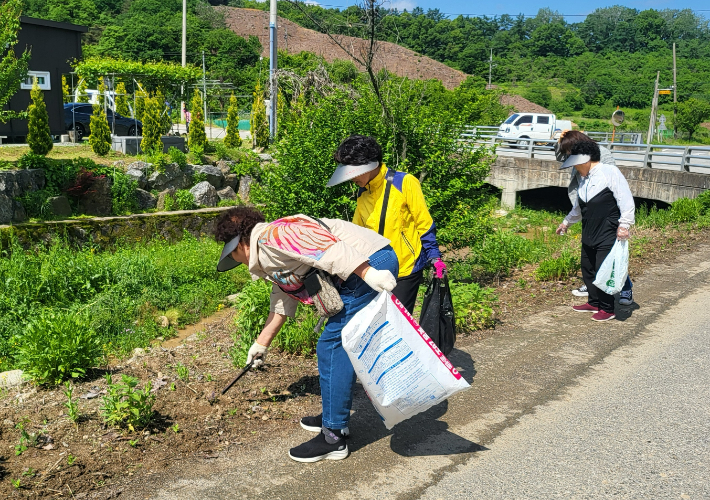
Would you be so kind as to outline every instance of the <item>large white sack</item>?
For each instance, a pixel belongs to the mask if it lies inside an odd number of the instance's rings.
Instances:
[[[595,277],[593,284],[598,288],[609,295],[613,295],[620,292],[625,284],[628,273],[629,254],[628,243],[626,240],[617,240],[600,267]]]
[[[457,392],[470,387],[456,369],[397,299],[390,292],[381,292],[370,304],[358,312],[345,326],[342,333],[342,342],[358,377],[387,428],[391,429],[396,424],[430,408]]]

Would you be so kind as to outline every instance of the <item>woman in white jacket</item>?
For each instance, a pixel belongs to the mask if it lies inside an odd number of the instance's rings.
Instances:
[[[337,219],[317,219],[299,214],[266,223],[263,214],[254,208],[238,207],[221,214],[216,224],[215,238],[225,244],[217,267],[218,271],[226,271],[242,264],[247,265],[250,273],[272,283],[269,314],[264,327],[249,351],[247,362],[257,366],[263,363],[268,347],[288,318],[294,317],[298,303],[313,304],[302,279],[314,268],[330,274],[345,306],[339,313],[329,318],[317,344],[317,352],[322,401],[322,415],[301,419],[301,427],[319,433],[316,437],[290,450],[289,456],[298,462],[314,462],[324,459],[339,460],[347,457],[349,452],[344,439],[349,432],[348,425],[356,375],[342,344],[341,332],[346,323],[383,290],[393,291],[399,270],[397,257],[388,240],[371,230]]]

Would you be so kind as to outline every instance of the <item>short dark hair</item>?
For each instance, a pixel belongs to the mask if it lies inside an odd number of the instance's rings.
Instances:
[[[560,146],[559,148],[564,154],[568,155],[572,150],[572,146],[579,142],[594,142],[594,140],[586,134],[577,130],[565,130],[560,138],[559,142]]]
[[[586,155],[590,156],[590,160],[596,162],[600,162],[600,150],[598,144],[592,140],[593,141],[582,141],[574,143],[571,148],[570,155]]]
[[[241,236],[240,241],[244,241],[248,246],[250,243],[250,238],[251,232],[257,223],[265,222],[265,217],[260,211],[251,207],[240,206],[229,210],[220,215],[217,220],[214,233],[215,240],[220,241],[225,243],[230,241],[238,235]]]
[[[340,144],[334,154],[334,159],[337,163],[349,165],[364,165],[374,161],[382,163],[382,149],[374,137],[359,135],[351,135]]]

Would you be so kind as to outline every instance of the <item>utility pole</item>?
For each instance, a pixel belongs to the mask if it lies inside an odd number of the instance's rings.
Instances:
[[[647,134],[647,144],[651,144],[654,128],[655,130],[656,116],[658,100],[658,91],[660,75],[660,71],[657,71],[657,77],[655,83],[650,120],[648,133]]]
[[[203,103],[204,121],[207,127],[209,125],[209,121],[207,115],[207,103],[206,82],[205,59],[205,53],[203,49],[202,54],[202,58],[203,80]]]
[[[492,83],[492,47],[490,51],[489,70],[489,74],[488,89],[491,89]]]
[[[186,23],[187,0],[183,0],[182,23],[182,57],[181,61],[182,63],[182,67],[186,67],[186,29],[187,21]],[[181,100],[180,109],[180,114],[183,120],[185,119],[185,115],[183,111],[185,108],[185,102]],[[185,98],[184,97],[184,85],[181,85],[181,97]]]
[[[269,126],[270,124],[270,136],[272,141],[275,139],[277,131],[277,84],[276,80],[277,60],[277,0],[270,0],[270,22],[269,26],[270,30],[270,100],[271,104]]]
[[[674,138],[677,138],[677,84],[676,49],[676,45],[674,41],[673,46],[673,92],[674,106],[673,113],[674,121],[673,119],[674,134]]]

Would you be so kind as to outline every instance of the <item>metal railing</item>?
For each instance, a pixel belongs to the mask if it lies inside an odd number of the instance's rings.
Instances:
[[[691,168],[707,169],[710,174],[710,146],[677,146],[622,142],[616,141],[612,143],[607,140],[597,140],[603,133],[588,134],[600,144],[610,150],[618,165],[627,166],[635,166],[651,168],[656,167],[675,167],[679,170],[689,172]],[[539,158],[554,159],[554,147],[557,141],[550,139],[535,139],[525,138],[521,139],[503,138],[497,136],[498,127],[483,126],[468,128],[461,136],[462,141],[495,147],[497,153],[507,156],[524,156],[528,158]]]

